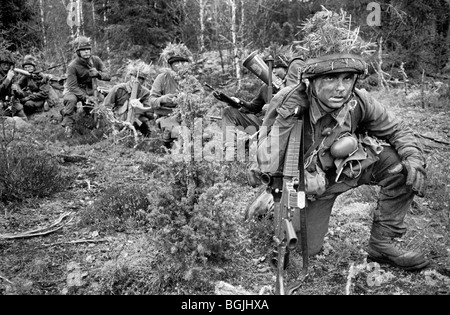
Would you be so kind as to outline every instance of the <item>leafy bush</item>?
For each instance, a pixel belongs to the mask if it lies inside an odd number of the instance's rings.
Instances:
[[[146,212],[148,211],[149,201],[147,196],[148,192],[147,188],[140,185],[134,184],[130,186],[111,187],[106,189],[93,204],[82,213],[80,225],[92,225],[97,227],[102,230],[110,230],[123,231],[128,226],[132,228],[145,226],[148,222]]]
[[[163,182],[156,184],[150,195],[151,211],[148,217],[154,228],[152,237],[157,247],[158,255],[154,262],[154,267],[158,270],[160,277],[160,288],[172,287],[176,285],[185,284],[195,290],[210,285],[209,280],[222,276],[223,270],[217,267],[221,263],[230,259],[235,251],[238,243],[238,216],[235,206],[239,197],[236,193],[238,186],[228,181],[223,180],[223,168],[217,163],[200,162],[188,164],[168,159],[157,168],[149,166],[145,169],[159,173],[154,177],[162,178]]]
[[[64,175],[57,161],[44,152],[39,151],[35,148],[29,145],[23,144],[11,143],[11,145],[0,147],[0,201],[22,201],[27,198],[34,197],[43,197],[48,196],[56,192],[62,191],[66,188],[69,181],[69,177]]]

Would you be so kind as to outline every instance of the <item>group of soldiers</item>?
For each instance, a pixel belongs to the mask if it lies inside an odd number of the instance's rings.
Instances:
[[[292,131],[292,122],[300,118],[304,121],[304,153],[306,178],[307,212],[307,245],[309,255],[317,254],[321,249],[328,230],[330,215],[335,201],[339,195],[353,188],[363,185],[376,185],[380,187],[379,199],[374,214],[367,250],[370,260],[393,265],[406,270],[418,270],[428,265],[428,261],[421,252],[401,247],[395,240],[406,232],[405,218],[415,196],[423,197],[425,193],[426,160],[420,144],[410,129],[383,105],[365,92],[356,88],[358,81],[367,71],[366,57],[352,46],[346,46],[350,39],[335,37],[337,50],[331,52],[327,49],[316,49],[319,53],[313,57],[298,58],[285,62],[277,56],[272,72],[283,80],[284,87],[275,91],[272,99],[267,99],[267,84],[263,84],[253,100],[249,102],[234,98],[240,108],[229,106],[224,109],[222,119],[223,126],[232,125],[254,133],[264,126],[280,129],[279,150],[286,150],[287,140],[281,138]],[[191,61],[184,56],[175,55],[167,60],[171,70],[160,74],[156,77],[150,91],[142,85],[148,78],[145,73],[129,72],[130,81],[113,86],[104,100],[105,106],[111,108],[117,116],[124,115],[124,104],[130,99],[134,84],[138,84],[135,98],[130,101],[140,122],[139,129],[146,136],[149,132],[149,121],[157,117],[169,117],[176,105],[177,82],[174,74],[185,71]],[[93,54],[89,39],[81,39],[76,47],[77,57],[68,65],[63,97],[62,123],[68,137],[72,135],[77,102],[85,102],[94,95],[96,80],[111,80],[102,61]],[[4,77],[0,87],[1,99],[11,95],[17,98],[10,109],[14,114],[25,118],[26,112],[42,105],[42,99],[33,94],[21,94],[20,84],[12,83],[14,59],[2,54],[0,73]],[[283,172],[283,158],[278,165],[271,165],[272,160],[258,153],[258,169],[253,172],[257,184],[264,174],[273,174]],[[329,23],[328,27],[339,31],[339,26],[333,24],[345,20],[334,18],[340,14],[328,11],[318,13],[321,19],[311,20]],[[32,73],[36,65],[31,58],[22,63]],[[341,36],[353,36],[346,25]],[[265,141],[261,137],[258,141],[258,147]],[[27,77],[27,83],[36,79]],[[323,40],[324,45],[330,44],[328,40]],[[323,34],[314,34],[320,39]],[[299,240],[301,236],[296,228]]]
[[[121,120],[125,120],[130,106],[134,109],[134,127],[144,136],[150,135],[151,121],[158,117],[166,118],[170,117],[176,105],[173,100],[177,97],[179,73],[185,73],[190,66],[190,60],[187,56],[173,55],[167,61],[171,71],[163,72],[156,77],[150,90],[144,86],[146,80],[150,79],[149,74],[136,68],[129,71],[126,82],[117,84],[107,91],[106,95],[102,101],[105,106],[113,111],[115,117]],[[49,98],[50,84],[50,76],[37,69],[38,65],[36,57],[29,55],[25,56],[22,63],[22,69],[15,68],[15,61],[13,55],[8,51],[4,51],[0,56],[1,61],[0,72],[3,78],[1,82],[1,99],[4,103],[5,115],[17,116],[25,120],[32,114],[42,111],[48,111],[50,107],[54,106],[53,101]],[[73,43],[76,56],[68,65],[65,76],[63,95],[63,107],[60,111],[61,117],[61,125],[64,129],[65,136],[69,138],[73,136],[74,125],[76,121],[77,104],[81,103],[86,113],[90,113],[95,102],[99,101],[97,94],[97,80],[110,81],[111,77],[103,62],[99,56],[93,54],[91,42],[88,37],[80,36]],[[222,111],[222,127],[233,126],[243,130],[250,127],[249,135],[255,133],[261,125],[264,114],[268,106],[267,92],[268,88],[267,84],[262,84],[255,96],[250,102],[232,97],[239,108],[228,106]],[[288,61],[280,56],[275,62],[273,68],[274,75],[286,82],[285,78],[287,73]],[[174,136],[168,127],[163,129],[163,139],[170,142]],[[136,95],[131,99],[133,85],[137,86]],[[216,98],[223,101],[217,94],[213,93]]]
[[[18,116],[24,120],[28,120],[28,116],[43,110],[47,111],[55,105],[55,101],[50,97],[51,87],[50,82],[51,76],[41,72],[36,68],[38,67],[37,58],[31,55],[26,55],[23,59],[21,64],[23,69],[15,68],[16,60],[11,52],[5,50],[0,52],[0,110],[4,111],[4,115],[9,116]]]

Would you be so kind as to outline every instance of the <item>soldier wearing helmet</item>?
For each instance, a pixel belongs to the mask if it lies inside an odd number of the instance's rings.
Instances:
[[[50,88],[50,79],[48,75],[42,73],[36,72],[37,66],[37,59],[31,55],[26,55],[23,60],[22,65],[23,69],[31,75],[22,75],[18,82],[18,83],[24,94],[24,95],[20,100],[23,105],[25,114],[29,116],[44,109],[47,110],[49,109],[47,102],[49,98]]]
[[[61,111],[63,119],[61,124],[65,129],[66,137],[71,137],[75,120],[74,115],[75,115],[77,102],[85,103],[90,98],[94,96],[93,81],[97,79],[105,81],[110,81],[110,76],[106,69],[104,64],[100,57],[92,54],[92,46],[89,38],[84,36],[80,36],[72,42],[77,57],[70,62],[67,68],[63,94],[63,101],[64,107]]]
[[[235,104],[239,104],[240,108],[238,108],[231,106],[227,106],[222,113],[222,127],[224,131],[227,126],[232,126],[241,129],[251,135],[258,131],[260,126],[262,125],[262,120],[269,103],[268,96],[268,84],[263,83],[258,90],[257,95],[249,102],[235,97],[231,97],[235,102]],[[273,75],[284,81],[287,71],[287,63],[284,58],[284,56],[277,56],[274,61],[273,68]],[[213,92],[214,96],[221,101],[223,101],[217,92]],[[274,88],[274,95],[279,91]]]
[[[130,108],[128,103],[135,108],[134,112],[133,123],[134,127],[138,130],[145,136],[150,136],[150,120],[153,119],[153,115],[149,113],[150,105],[150,90],[143,85],[150,76],[150,66],[141,61],[135,64],[131,63],[127,68],[127,74],[128,80],[124,83],[120,83],[112,87],[106,96],[103,104],[108,108],[112,109],[116,118],[122,121],[127,120],[127,115]],[[131,99],[133,89],[136,89],[136,99]]]
[[[307,203],[306,211],[308,255],[315,255],[321,250],[328,229],[331,212],[336,198],[344,192],[361,185],[377,185],[380,189],[379,199],[371,222],[369,243],[366,249],[369,260],[392,265],[407,270],[420,270],[429,264],[422,252],[400,247],[394,240],[406,232],[405,217],[415,196],[423,197],[425,192],[426,164],[422,149],[413,131],[366,91],[356,88],[357,80],[367,72],[366,58],[373,52],[370,43],[363,42],[358,33],[358,29],[351,30],[349,16],[343,11],[339,14],[323,9],[305,22],[304,30],[304,45],[308,50],[304,66],[300,70],[302,78],[309,81],[308,88],[303,82],[286,87],[275,96],[271,104],[278,104],[276,111],[278,115],[264,122],[263,126],[277,128],[276,139],[270,139],[270,134],[258,144],[258,164],[262,173],[282,172],[289,134],[298,115],[303,119],[305,128],[304,151]],[[280,151],[267,153],[267,143],[277,141]],[[300,232],[298,224],[295,231]]]
[[[173,109],[177,106],[176,99],[178,95],[178,84],[184,76],[190,72],[191,68],[191,53],[183,43],[174,49],[172,45],[167,45],[161,54],[161,58],[167,63],[171,70],[159,73],[152,84],[150,98],[151,110],[148,112],[153,114],[157,119],[157,125],[163,130],[163,140],[166,146],[170,145],[178,132],[180,124],[177,117],[172,117]]]
[[[4,110],[6,115],[17,116],[27,121],[27,117],[23,111],[23,107],[19,100],[23,97],[23,93],[18,84],[17,83],[17,77],[13,71],[15,63],[15,59],[11,52],[4,50],[0,52],[0,110]]]

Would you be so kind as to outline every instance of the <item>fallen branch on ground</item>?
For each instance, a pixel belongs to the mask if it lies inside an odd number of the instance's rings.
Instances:
[[[446,145],[450,145],[450,142],[448,142],[434,138],[429,136],[421,135],[417,134],[418,137],[419,135],[419,137],[427,139],[435,142],[438,143]]]
[[[91,243],[107,242],[110,240],[106,239],[91,240],[85,239],[80,239],[82,240],[69,241],[52,243],[50,244],[44,244],[41,246],[46,247],[50,247],[58,245],[71,244]]]
[[[47,235],[61,229],[62,228],[73,220],[72,212],[67,212],[63,214],[53,223],[53,224],[47,227],[41,228],[36,229],[17,234],[6,234],[0,235],[0,239],[14,239],[41,236]],[[70,216],[69,220],[61,225],[57,226],[65,219]]]
[[[12,285],[13,285],[15,284],[6,278],[0,275],[0,279],[2,279]]]

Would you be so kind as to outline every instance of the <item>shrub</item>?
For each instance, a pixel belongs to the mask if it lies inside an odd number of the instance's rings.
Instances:
[[[165,288],[184,284],[194,290],[210,285],[210,280],[222,276],[223,270],[217,267],[223,262],[231,259],[238,243],[238,222],[239,216],[235,206],[239,197],[236,193],[238,186],[222,179],[223,169],[216,163],[200,162],[188,164],[167,159],[166,164],[157,169],[150,167],[146,168],[160,172],[158,178],[164,178],[164,182],[155,186],[150,195],[151,211],[148,217],[154,228],[152,237],[157,247],[158,255],[154,262],[154,267],[159,271],[161,291]]]
[[[112,230],[121,231],[125,230],[127,226],[131,228],[144,226],[148,223],[146,214],[148,210],[149,202],[147,195],[149,190],[141,185],[134,184],[130,186],[116,186],[107,188],[91,206],[86,209],[82,214],[80,224],[83,225],[92,225],[97,227],[102,230]]]
[[[0,147],[0,201],[22,201],[27,198],[34,197],[43,197],[48,196],[56,192],[63,191],[66,187],[69,181],[69,177],[64,175],[57,161],[45,152],[38,151],[37,149],[29,145],[23,144],[11,143],[11,145]]]

